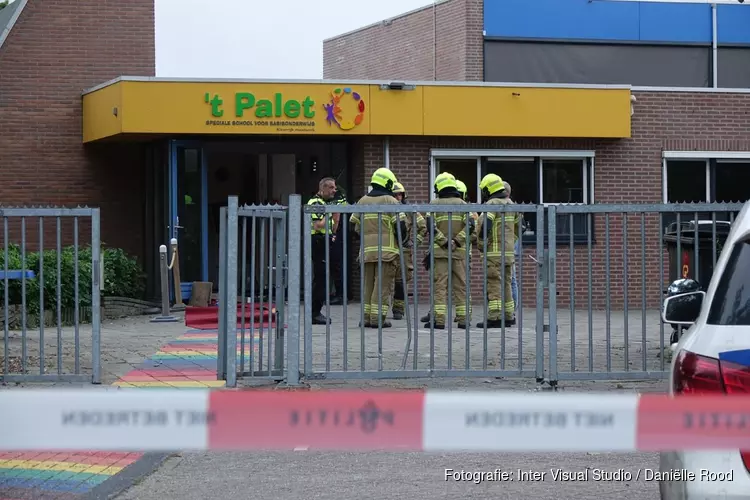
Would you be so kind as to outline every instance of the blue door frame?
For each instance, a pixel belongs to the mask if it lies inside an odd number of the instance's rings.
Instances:
[[[169,171],[169,230],[170,238],[178,238],[177,218],[178,214],[178,148],[200,149],[200,156],[201,194],[200,198],[201,226],[201,269],[202,281],[208,281],[208,180],[207,155],[202,141],[170,140]]]

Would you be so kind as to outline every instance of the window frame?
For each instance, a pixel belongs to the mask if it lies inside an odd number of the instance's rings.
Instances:
[[[662,157],[662,202],[666,204],[670,203],[668,197],[668,162],[691,161],[705,161],[705,190],[704,203],[716,203],[716,184],[715,169],[717,164],[730,163],[739,163],[743,162],[750,163],[750,151],[664,151]]]
[[[481,199],[481,191],[478,186],[486,170],[487,162],[494,161],[518,161],[529,160],[534,163],[537,179],[536,205],[547,207],[554,205],[561,205],[565,203],[544,202],[544,160],[581,160],[584,203],[577,203],[581,205],[595,203],[594,179],[595,175],[595,151],[589,150],[543,150],[510,149],[492,150],[455,149],[432,149],[430,153],[429,180],[430,188],[434,183],[440,160],[477,159],[477,200]],[[589,238],[594,242],[593,227],[592,223],[592,234],[588,235],[587,228],[583,234],[575,235],[573,244],[588,244]],[[523,235],[523,246],[536,245],[536,235]],[[566,234],[556,234],[556,241],[561,244],[569,244],[570,237]],[[428,188],[430,201],[436,199],[433,190]],[[546,244],[549,236],[545,229],[544,238]]]

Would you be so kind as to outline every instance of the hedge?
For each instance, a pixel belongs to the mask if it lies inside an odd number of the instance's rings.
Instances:
[[[127,255],[121,248],[102,248],[104,263],[104,283],[102,296],[119,296],[131,298],[141,298],[144,292],[145,277],[136,259]],[[11,244],[8,248],[8,270],[30,270],[35,272],[36,278],[26,280],[26,310],[33,314],[39,310],[40,266],[40,252],[27,252],[23,266],[20,246]],[[62,249],[60,255],[60,294],[62,309],[75,308],[75,248],[70,246]],[[57,250],[47,250],[42,253],[45,310],[55,310],[57,306]],[[85,307],[91,305],[92,252],[90,247],[78,246],[78,290],[79,306]],[[9,304],[21,304],[22,292],[22,280],[9,281],[8,291]],[[5,254],[0,247],[0,271],[5,270]],[[4,280],[0,280],[0,302],[5,300]]]

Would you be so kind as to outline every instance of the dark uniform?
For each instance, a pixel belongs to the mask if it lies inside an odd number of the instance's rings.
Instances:
[[[312,317],[313,324],[326,324],[331,322],[322,315],[322,309],[325,305],[326,297],[328,293],[326,289],[326,275],[327,267],[325,257],[325,249],[326,239],[331,237],[333,233],[333,217],[329,215],[329,222],[328,226],[317,230],[314,226],[315,222],[325,219],[325,214],[311,214],[312,224],[310,230],[312,235],[311,240],[312,261],[313,271],[312,296]],[[308,201],[308,205],[326,205],[327,203],[319,194]]]
[[[331,260],[330,266],[333,285],[335,290],[331,297],[330,304],[337,305],[343,304],[343,297],[344,287],[348,285],[343,283],[342,267],[345,261],[343,253],[343,223],[340,222],[334,238],[333,244],[330,250]],[[345,193],[340,189],[338,189],[335,198],[329,204],[344,206],[348,204]]]

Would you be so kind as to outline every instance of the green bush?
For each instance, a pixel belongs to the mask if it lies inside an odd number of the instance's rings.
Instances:
[[[35,272],[36,278],[26,280],[26,310],[33,315],[39,311],[40,291],[40,263],[43,268],[43,293],[45,310],[57,310],[58,263],[56,250],[45,250],[40,256],[40,252],[27,252],[25,266],[23,264],[20,246],[11,244],[8,248],[8,270],[27,269]],[[104,284],[102,296],[120,296],[132,298],[141,298],[144,290],[144,275],[136,259],[129,256],[121,249],[113,248],[102,248],[104,263]],[[75,248],[71,246],[60,250],[60,303],[63,309],[75,308],[75,291],[76,263]],[[80,306],[91,306],[92,253],[90,247],[78,247],[78,301]],[[22,296],[22,280],[9,280],[8,295],[10,304],[21,304]],[[0,279],[0,301],[4,301],[4,281]],[[0,248],[0,271],[5,269],[3,252]]]

